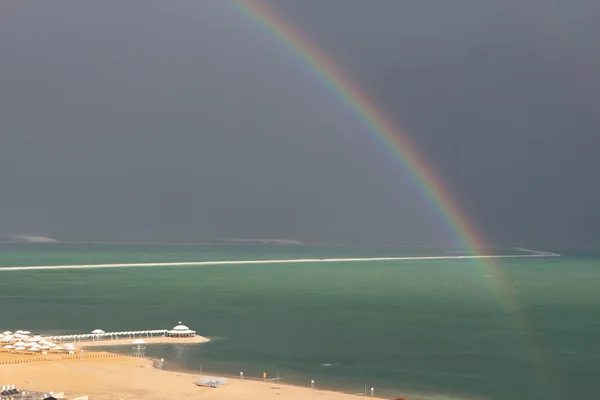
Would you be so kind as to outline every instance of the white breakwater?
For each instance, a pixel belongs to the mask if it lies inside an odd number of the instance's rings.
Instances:
[[[0,271],[46,270],[67,269],[121,268],[144,267],[163,267],[186,266],[207,266],[230,265],[271,264],[313,263],[351,262],[371,261],[402,261],[435,260],[470,259],[518,258],[543,257],[550,257],[559,256],[559,254],[542,252],[532,254],[512,255],[467,255],[445,256],[426,256],[392,257],[352,258],[331,258],[321,259],[317,258],[301,259],[278,259],[256,260],[239,260],[173,262],[141,263],[122,263],[100,264],[27,266],[4,267],[0,267]]]

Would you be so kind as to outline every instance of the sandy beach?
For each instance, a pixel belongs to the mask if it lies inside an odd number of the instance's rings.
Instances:
[[[64,392],[66,397],[72,398],[78,396],[88,395],[90,399],[99,400],[130,399],[159,400],[190,397],[219,400],[273,399],[300,400],[312,399],[331,400],[355,399],[359,396],[329,391],[245,379],[227,378],[227,385],[216,388],[202,387],[195,385],[200,375],[158,370],[152,367],[152,361],[142,358],[117,357],[77,360],[54,360],[44,362],[0,365],[0,374],[3,384],[15,384],[17,388],[43,391]]]

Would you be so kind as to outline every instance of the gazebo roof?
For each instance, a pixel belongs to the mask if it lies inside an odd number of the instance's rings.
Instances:
[[[172,330],[173,331],[190,331],[189,327],[186,326],[181,324],[181,321],[179,321],[179,325],[175,326]]]

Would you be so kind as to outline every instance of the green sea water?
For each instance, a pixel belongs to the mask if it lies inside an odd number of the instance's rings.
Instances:
[[[213,340],[208,344],[190,346],[149,346],[147,353],[153,357],[164,357],[170,367],[189,370],[202,369],[219,374],[255,376],[280,374],[284,382],[306,385],[314,378],[316,386],[363,393],[365,385],[384,397],[479,399],[529,399],[596,398],[600,390],[600,268],[600,251],[561,252],[562,257],[498,259],[496,263],[503,273],[492,276],[477,260],[436,260],[303,264],[270,264],[64,270],[30,270],[0,271],[0,331],[22,329],[44,333],[85,333],[97,328],[111,331],[171,328],[180,321]],[[452,255],[458,250],[446,248],[340,247],[284,246],[60,244],[0,244],[0,266],[6,266],[223,260]],[[511,290],[500,293],[496,281],[501,276]]]

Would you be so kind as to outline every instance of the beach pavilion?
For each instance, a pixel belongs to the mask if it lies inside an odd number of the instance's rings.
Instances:
[[[166,336],[169,337],[192,337],[196,335],[196,331],[191,330],[186,326],[181,324],[181,321],[179,321],[179,324],[172,329],[166,332]]]

